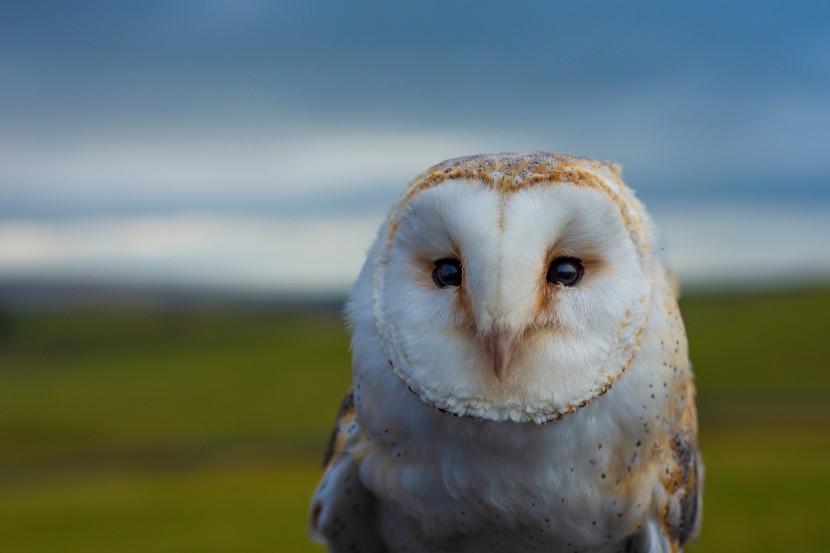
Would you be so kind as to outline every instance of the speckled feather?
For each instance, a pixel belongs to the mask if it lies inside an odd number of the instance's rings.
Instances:
[[[475,156],[445,161],[415,179],[382,227],[354,290],[349,313],[353,328],[353,390],[346,396],[327,452],[323,478],[312,500],[310,532],[333,551],[400,552],[682,551],[683,544],[698,534],[700,524],[702,468],[698,452],[694,391],[684,330],[675,299],[674,283],[653,250],[654,233],[645,210],[621,180],[617,165],[559,154],[534,153]],[[592,274],[581,291],[532,282],[517,293],[528,270],[506,275],[502,266],[543,267],[558,249],[581,248]],[[417,272],[429,270],[442,235],[423,246],[418,239],[451,217],[474,227],[454,236],[447,252],[464,260],[465,282],[456,290],[439,290]],[[584,230],[606,225],[595,241],[610,240],[598,254],[574,237],[573,222],[558,228],[552,255],[533,251],[534,215],[538,205],[569,220],[586,220]],[[485,337],[509,328],[517,344],[510,373],[503,383],[492,376]],[[484,243],[476,258],[477,237],[490,232],[496,241]],[[569,351],[574,353],[576,373],[562,364]],[[413,323],[406,318],[421,308],[426,314]],[[640,274],[633,284],[619,277],[626,274]],[[510,232],[531,238],[514,243]],[[427,254],[424,269],[418,260],[423,249]],[[475,269],[487,274],[476,281]]]

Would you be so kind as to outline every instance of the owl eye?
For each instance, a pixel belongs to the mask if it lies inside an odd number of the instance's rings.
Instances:
[[[567,286],[573,286],[581,279],[584,273],[584,269],[579,259],[567,257],[561,257],[553,260],[550,265],[546,277],[548,282],[555,284],[561,284]]]
[[[458,259],[450,258],[444,258],[435,261],[435,266],[432,275],[432,279],[439,288],[444,288],[448,286],[459,286],[461,283],[462,272],[461,263]]]

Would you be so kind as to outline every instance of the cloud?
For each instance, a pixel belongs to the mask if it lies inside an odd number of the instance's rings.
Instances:
[[[580,100],[537,114],[535,124],[524,127],[522,117],[506,124],[468,120],[443,125],[394,127],[380,122],[317,123],[299,122],[272,127],[270,122],[239,128],[226,128],[222,122],[205,122],[197,128],[179,128],[157,121],[133,130],[108,128],[16,136],[0,130],[0,189],[5,197],[0,216],[12,217],[41,210],[99,215],[128,206],[165,211],[254,204],[275,206],[313,201],[323,205],[330,194],[340,197],[400,189],[406,181],[436,162],[455,156],[491,151],[554,150],[614,160],[623,165],[628,183],[645,194],[719,198],[739,195],[780,197],[783,182],[791,198],[812,199],[824,189],[823,200],[830,194],[830,158],[824,154],[830,126],[830,110],[824,101],[805,93],[777,96],[762,92],[745,101],[710,90],[689,95],[687,82],[667,82],[616,96],[600,107]]]
[[[355,277],[379,222],[371,219],[348,218],[291,220],[194,214],[157,217],[102,218],[64,221],[0,221],[0,275],[7,277],[68,278],[162,284],[187,284],[304,292],[343,291]]]
[[[0,22],[0,107],[5,115],[0,133],[0,217],[15,218],[42,214],[102,216],[125,212],[250,211],[252,206],[286,210],[330,205],[330,197],[345,198],[343,213],[367,197],[402,187],[406,180],[435,162],[458,155],[491,151],[550,150],[610,159],[623,163],[628,181],[645,195],[726,197],[762,195],[786,180],[789,195],[812,201],[830,174],[830,108],[825,98],[830,76],[825,5],[756,9],[748,2],[658,6],[604,1],[592,3],[548,2],[507,9],[496,3],[370,3],[371,18],[345,4],[242,2],[213,1],[136,5],[105,3],[42,12],[24,3],[11,6]]]
[[[197,204],[206,199],[266,198],[272,201],[290,200],[344,190],[350,187],[385,186],[400,188],[420,171],[450,156],[486,150],[488,145],[482,138],[461,133],[393,133],[381,131],[330,128],[326,129],[303,129],[291,134],[275,133],[250,140],[217,131],[209,137],[191,135],[182,140],[165,140],[164,136],[134,136],[130,137],[86,136],[84,140],[0,141],[0,163],[3,167],[0,187],[11,201],[37,203],[91,203],[108,204],[141,201],[172,204],[187,209],[189,200]]]
[[[830,251],[824,246],[830,242],[830,206],[820,204],[811,206],[759,205],[744,202],[727,204],[717,203],[703,203],[653,207],[652,214],[662,233],[665,254],[669,265],[685,283],[693,285],[719,286],[751,283],[783,286],[790,286],[812,280],[830,280]]]

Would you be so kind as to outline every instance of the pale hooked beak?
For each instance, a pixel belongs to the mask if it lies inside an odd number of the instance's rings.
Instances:
[[[493,366],[495,374],[499,382],[503,382],[506,377],[508,366],[512,352],[514,340],[513,334],[504,330],[496,330],[490,337],[490,347],[493,359]]]

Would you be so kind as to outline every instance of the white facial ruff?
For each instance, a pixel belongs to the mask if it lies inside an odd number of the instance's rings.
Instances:
[[[646,284],[641,294],[626,310],[626,315],[613,335],[608,336],[608,355],[591,368],[591,378],[577,389],[560,398],[541,395],[497,402],[474,395],[463,395],[430,387],[427,380],[415,377],[420,371],[401,345],[401,331],[387,314],[384,299],[385,270],[389,261],[389,250],[393,243],[400,218],[407,206],[418,193],[450,180],[474,180],[506,195],[531,186],[550,186],[565,184],[588,187],[601,191],[615,203],[635,248],[642,271],[649,273],[650,247],[646,238],[648,232],[643,208],[631,192],[619,179],[619,170],[612,164],[557,154],[536,153],[528,155],[500,154],[479,156],[449,160],[432,168],[417,178],[391,213],[386,223],[387,235],[372,273],[374,316],[383,349],[394,372],[426,404],[458,416],[468,416],[497,421],[533,422],[539,424],[558,419],[584,406],[594,398],[606,392],[623,373],[634,358],[650,307],[651,286]]]

